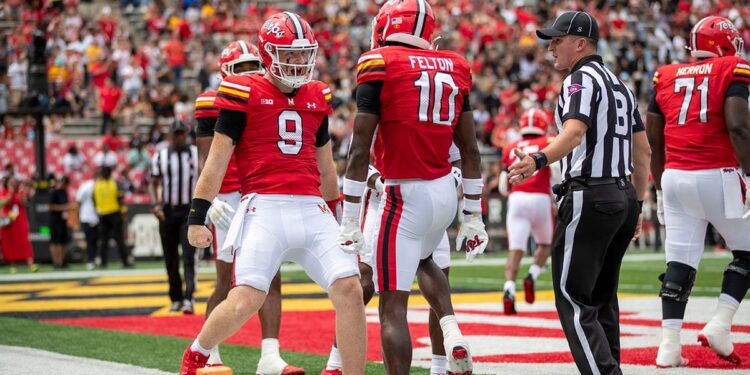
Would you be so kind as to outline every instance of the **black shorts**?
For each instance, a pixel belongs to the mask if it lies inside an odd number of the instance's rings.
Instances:
[[[52,221],[50,224],[50,243],[56,244],[60,244],[64,245],[70,242],[69,230],[65,222],[60,222]]]

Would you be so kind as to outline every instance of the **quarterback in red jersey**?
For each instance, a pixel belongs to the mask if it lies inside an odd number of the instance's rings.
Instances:
[[[680,333],[687,302],[704,248],[704,238],[709,222],[716,228],[732,251],[734,258],[725,271],[717,311],[714,316],[698,335],[698,340],[728,362],[739,363],[741,358],[735,352],[730,336],[732,320],[750,285],[750,220],[750,206],[747,183],[750,179],[750,117],[748,110],[748,85],[750,81],[750,65],[742,57],[743,41],[734,24],[726,18],[711,16],[698,21],[690,33],[691,55],[699,60],[693,63],[668,65],[659,69],[654,77],[655,94],[649,106],[647,124],[648,135],[652,150],[651,168],[657,192],[660,220],[666,227],[665,248],[667,267],[660,293],[663,314],[662,337],[656,360],[657,367],[673,367],[685,365],[687,361],[681,356]]]
[[[234,214],[234,208],[238,206],[241,198],[239,177],[234,154],[230,160],[219,193],[212,203],[208,216],[211,221],[214,239],[213,244],[216,260],[217,279],[215,288],[207,303],[206,319],[218,304],[225,299],[232,285],[234,255],[231,250],[223,248],[228,229]],[[277,272],[271,284],[266,300],[258,313],[260,318],[262,335],[261,356],[256,373],[264,375],[269,374],[297,375],[304,374],[304,369],[288,365],[280,356],[278,339],[280,327],[281,309],[281,274]],[[230,76],[264,73],[259,53],[256,47],[241,40],[230,42],[222,52],[219,61],[219,68],[223,78]],[[197,122],[196,139],[201,169],[208,155],[213,138],[215,125],[219,111],[215,105],[217,90],[207,90],[196,98],[194,116]],[[213,366],[222,365],[218,344],[211,352],[208,364]]]
[[[503,304],[505,315],[516,314],[515,303],[515,291],[518,269],[522,258],[526,251],[529,235],[533,235],[537,246],[534,256],[534,261],[529,269],[529,273],[523,282],[526,302],[532,304],[535,300],[535,281],[544,269],[549,256],[554,223],[551,190],[553,167],[559,170],[559,166],[546,166],[535,172],[529,179],[518,185],[513,185],[508,189],[507,171],[502,172],[499,177],[499,186],[501,194],[508,195],[506,224],[508,236],[509,252],[506,262]],[[501,164],[501,170],[515,164],[518,159],[513,150],[519,149],[528,155],[540,151],[549,145],[554,138],[546,136],[552,119],[543,110],[531,108],[522,114],[520,121],[520,132],[523,138],[504,148]]]
[[[482,222],[480,196],[482,188],[480,161],[468,95],[471,84],[470,68],[465,59],[454,52],[433,50],[431,42],[436,23],[431,7],[425,0],[390,0],[383,5],[373,23],[372,50],[360,56],[357,68],[357,112],[344,187],[344,211],[338,243],[344,251],[359,251],[364,245],[359,221],[360,203],[365,188],[371,146],[376,127],[383,151],[379,167],[385,182],[384,197],[379,208],[380,226],[374,250],[374,284],[379,293],[382,349],[386,370],[389,374],[409,374],[412,352],[406,315],[409,292],[418,267],[428,267],[433,270],[429,287],[446,291],[427,298],[442,327],[449,372],[470,375],[472,367],[469,345],[462,335],[453,312],[447,278],[430,258],[456,213],[456,189],[448,153],[453,140],[458,147],[462,158],[464,201],[464,220],[457,239],[458,249],[467,238],[467,258],[472,259],[487,246],[487,235]]]
[[[312,80],[318,46],[309,24],[294,13],[285,12],[272,15],[258,31],[259,49],[266,71],[265,75],[228,75],[217,90],[215,106],[220,109],[209,154],[197,183],[188,221],[190,243],[201,248],[210,245],[213,235],[204,224],[212,200],[217,194],[231,157],[235,153],[242,196],[222,247],[233,249],[235,258],[234,287],[207,319],[199,335],[184,353],[181,374],[193,374],[207,362],[211,348],[237,331],[262,305],[274,276],[284,261],[294,261],[301,264],[306,273],[328,293],[336,311],[336,333],[341,350],[344,373],[364,374],[366,346],[366,324],[356,256],[340,251],[337,245],[337,222],[323,199],[334,200],[339,196],[328,128],[331,92],[326,84]]]

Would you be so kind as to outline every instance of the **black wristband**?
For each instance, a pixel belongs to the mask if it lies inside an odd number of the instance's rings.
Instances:
[[[536,170],[538,170],[542,168],[548,164],[548,162],[547,158],[545,154],[541,152],[537,152],[531,155],[535,162],[535,166]]]
[[[642,200],[641,200],[637,201],[637,202],[639,206],[639,208],[642,212],[643,203],[644,201]]]
[[[208,211],[211,206],[211,202],[204,199],[198,198],[193,198],[191,204],[190,212],[189,213],[187,223],[189,225],[205,225]]]

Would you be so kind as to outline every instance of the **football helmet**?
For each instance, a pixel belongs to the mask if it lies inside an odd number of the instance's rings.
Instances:
[[[371,45],[371,49],[382,47],[389,41],[402,43],[422,49],[432,49],[432,36],[436,28],[436,20],[432,9],[427,0],[388,0],[381,8],[373,20]]]
[[[708,16],[697,22],[692,29],[690,35],[690,47],[691,55],[696,58],[706,58],[720,56],[731,56],[744,54],[744,42],[739,32],[734,24],[727,18],[716,16]]]
[[[257,47],[242,40],[238,40],[232,42],[225,47],[220,56],[219,61],[219,68],[223,79],[224,77],[235,75],[248,75],[256,73],[264,73],[264,71]],[[235,72],[235,65],[245,62],[253,62],[257,63],[257,69],[252,69],[247,71]]]
[[[268,18],[258,32],[258,40],[261,59],[270,73],[283,84],[292,88],[297,88],[312,80],[315,68],[316,55],[318,48],[312,29],[309,24],[295,13],[287,12],[281,12]]]
[[[531,108],[523,113],[520,119],[520,133],[523,135],[546,135],[550,124],[550,119],[546,112],[540,109]]]

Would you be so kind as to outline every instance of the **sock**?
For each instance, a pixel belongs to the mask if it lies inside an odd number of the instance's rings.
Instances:
[[[750,286],[750,278],[747,278],[735,272],[728,271],[724,273],[721,290],[721,294],[726,294],[730,296],[737,301],[742,301],[744,298]]]
[[[680,330],[684,321],[681,319],[665,319],[663,320],[662,321],[662,327],[664,328],[668,328]]]
[[[219,349],[219,345],[217,345],[212,349],[210,350],[210,354],[209,359],[207,363],[210,364],[218,364],[223,363],[220,356]]]
[[[532,264],[529,269],[529,273],[532,277],[534,281],[536,281],[538,277],[543,271],[543,267],[541,267],[536,264]]]
[[[455,315],[447,315],[439,320],[440,326],[445,337],[457,334],[461,336],[461,332],[458,326],[457,321]]]
[[[670,320],[674,319],[681,320],[684,318],[687,302],[678,302],[671,299],[662,298],[662,314],[663,320]]]
[[[446,373],[447,363],[447,357],[442,355],[435,355],[433,354],[431,363],[431,367],[430,374],[433,375],[441,375]]]
[[[196,338],[190,348],[192,352],[197,352],[203,355],[208,356],[210,353],[210,349],[207,349],[201,346],[198,340],[198,338]]]
[[[337,347],[333,346],[332,347],[326,367],[327,370],[341,369],[342,367],[342,360],[338,350]]]
[[[504,291],[510,291],[508,292],[512,295],[515,295],[516,289],[515,281],[507,280],[504,285]]]
[[[278,339],[272,338],[267,338],[262,340],[261,345],[261,356],[276,356],[280,357],[279,348],[279,343]]]
[[[720,296],[716,312],[712,319],[723,326],[727,327],[731,327],[733,318],[739,306],[739,302],[731,296],[722,293]]]
[[[681,328],[676,328],[664,326],[664,322],[663,321],[662,330],[662,342],[670,342],[679,344],[681,341],[680,336],[681,332]]]

